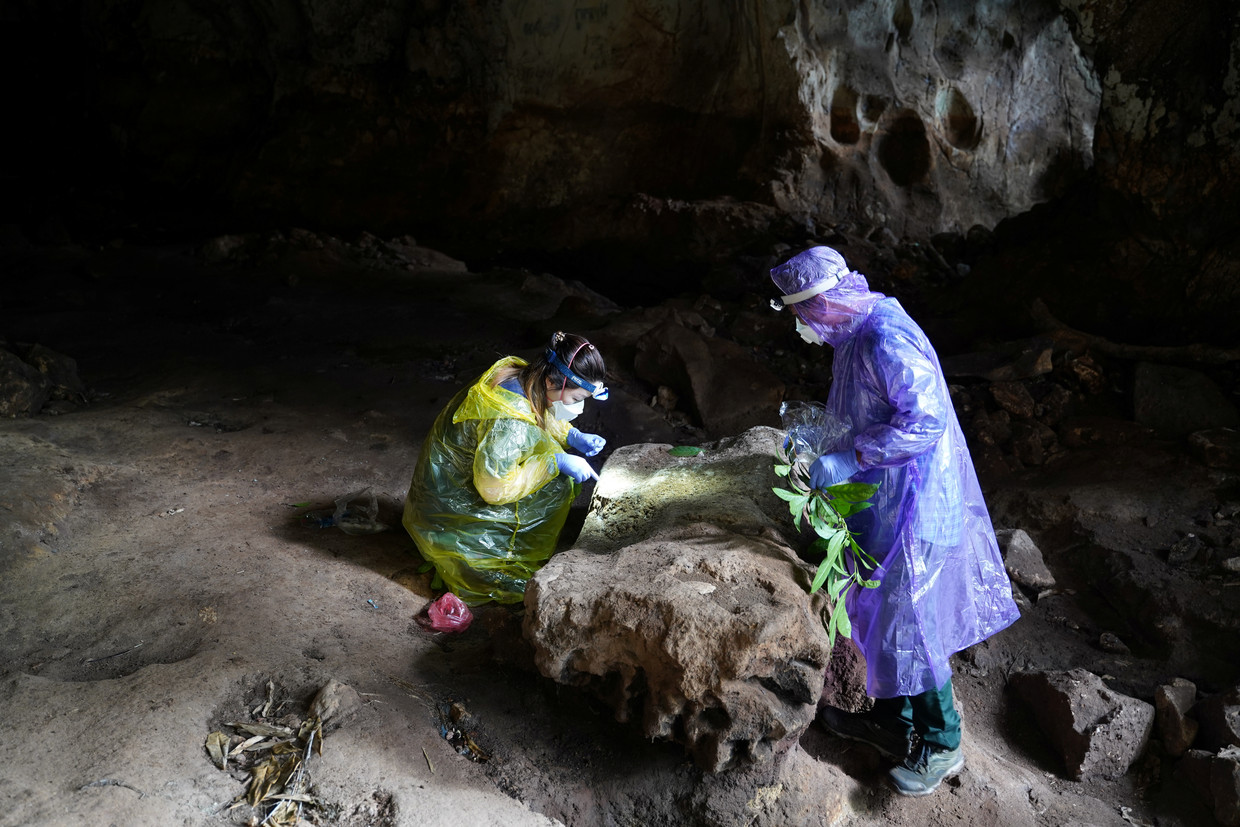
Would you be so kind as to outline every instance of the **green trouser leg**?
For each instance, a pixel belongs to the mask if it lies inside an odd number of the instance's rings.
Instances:
[[[924,743],[938,749],[958,749],[961,742],[961,726],[960,717],[954,706],[951,682],[949,678],[941,687],[913,696],[904,696],[876,700],[874,710],[876,714],[897,719],[914,729]]]

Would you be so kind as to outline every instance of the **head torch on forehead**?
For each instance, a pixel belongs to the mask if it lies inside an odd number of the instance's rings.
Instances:
[[[835,287],[841,280],[838,275],[829,275],[815,285],[805,290],[771,299],[770,304],[774,310],[781,311],[787,306],[793,305],[823,293]]]
[[[548,348],[545,355],[548,363],[553,367],[570,382],[580,388],[589,392],[593,398],[601,401],[607,399],[609,390],[600,383],[596,385],[588,381],[574,371],[559,358],[554,349]]]

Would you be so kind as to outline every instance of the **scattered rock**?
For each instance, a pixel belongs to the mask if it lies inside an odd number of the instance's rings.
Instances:
[[[51,398],[55,400],[67,400],[75,402],[84,402],[87,390],[78,374],[76,360],[39,344],[34,344],[24,355],[25,361],[46,376],[51,386]]]
[[[1180,567],[1193,562],[1204,547],[1203,540],[1190,532],[1171,546],[1168,551],[1168,563],[1173,566]]]
[[[1131,654],[1131,650],[1118,635],[1108,631],[1103,631],[1099,637],[1099,647],[1108,653],[1126,655]]]
[[[1195,749],[1190,749],[1176,762],[1174,771],[1176,779],[1183,782],[1193,795],[1203,800],[1211,800],[1211,766],[1215,757],[1213,753],[1205,750]]]
[[[1036,404],[1027,387],[1023,383],[1012,381],[994,382],[990,387],[991,394],[997,403],[1015,417],[1026,419],[1032,418],[1035,414]]]
[[[1196,686],[1192,682],[1182,678],[1175,678],[1171,684],[1159,686],[1155,693],[1156,720],[1164,747],[1168,754],[1174,757],[1182,756],[1188,751],[1198,731],[1198,722],[1187,716],[1196,699]]]
[[[1038,401],[1038,417],[1042,423],[1053,427],[1059,424],[1071,411],[1074,397],[1070,391],[1061,385],[1052,383],[1046,390]]]
[[[1096,360],[1087,354],[1068,360],[1065,364],[1067,371],[1079,384],[1082,389],[1092,394],[1099,394],[1107,389],[1108,381],[1105,373]]]
[[[1240,430],[1233,428],[1214,428],[1195,432],[1190,435],[1188,441],[1190,450],[1207,466],[1232,470],[1240,470]]]
[[[965,353],[945,357],[941,361],[945,375],[954,378],[979,378],[994,382],[1009,382],[1049,374],[1052,370],[1053,343],[1045,339],[1029,339],[1010,343],[990,351]]]
[[[1053,429],[1043,423],[1035,421],[1018,421],[1011,426],[1011,451],[1013,456],[1023,464],[1029,466],[1036,466],[1044,464],[1050,456],[1058,450],[1057,438]]]
[[[1046,565],[1041,551],[1027,532],[1022,529],[1000,529],[995,532],[1009,576],[1017,583],[1038,592],[1055,587],[1056,582],[1052,573]]]
[[[29,364],[16,355],[6,350],[0,349],[0,416],[12,417],[36,415],[51,397],[53,386],[51,380],[37,368]]]
[[[1122,776],[1145,749],[1153,726],[1154,707],[1147,703],[1112,691],[1095,675],[1082,668],[1064,672],[1023,672],[1012,675],[1010,686],[1031,708],[1041,728],[1061,756],[1069,774],[1076,780],[1097,776],[1112,779]]]
[[[1135,372],[1133,390],[1134,418],[1137,423],[1150,427],[1161,436],[1169,438],[1184,438],[1197,431],[1220,428],[1235,428],[1240,426],[1240,414],[1235,406],[1209,377],[1199,371],[1175,366],[1140,363]]]
[[[1215,818],[1225,827],[1240,827],[1240,748],[1232,747],[1222,750],[1211,764],[1210,790],[1213,801]]]
[[[1001,446],[1006,444],[1012,439],[1012,430],[1010,416],[1006,410],[991,412],[984,410],[979,410],[971,422],[970,429],[974,439],[987,446]]]
[[[1192,711],[1199,724],[1199,732],[1194,746],[1212,751],[1218,751],[1229,746],[1240,746],[1240,684],[1225,692],[1210,696],[1200,701]]]

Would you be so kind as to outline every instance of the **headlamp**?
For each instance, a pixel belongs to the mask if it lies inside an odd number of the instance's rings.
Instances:
[[[782,296],[771,300],[770,304],[773,309],[779,311],[786,307],[809,299],[833,288],[839,284],[841,280],[840,275],[829,275],[810,288],[791,294]]]
[[[608,389],[600,383],[596,384],[589,382],[574,371],[559,358],[553,348],[547,348],[545,355],[547,362],[569,381],[580,388],[589,391],[593,398],[600,401],[606,400],[608,396]]]

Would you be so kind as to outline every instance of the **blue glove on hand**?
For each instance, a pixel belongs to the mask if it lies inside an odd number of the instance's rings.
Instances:
[[[824,455],[813,462],[810,469],[810,479],[812,488],[821,490],[833,485],[844,482],[860,470],[855,451],[851,449]]]
[[[596,456],[606,445],[605,439],[597,435],[584,433],[574,427],[569,432],[567,436],[567,442],[569,446],[579,451],[586,456]]]
[[[581,483],[590,478],[598,479],[597,475],[589,464],[584,458],[564,453],[556,453],[555,460],[559,472],[571,478],[576,482]]]

